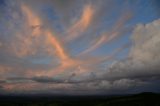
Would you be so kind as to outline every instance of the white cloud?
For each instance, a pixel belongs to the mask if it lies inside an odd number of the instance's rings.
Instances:
[[[160,48],[160,38],[159,40],[160,36],[160,19],[155,21],[154,21],[151,23],[144,25],[141,24],[137,25],[137,26],[133,33],[132,39],[134,43],[133,47],[132,48],[130,53],[130,57],[134,59],[133,60],[141,61],[147,63],[147,64],[151,63],[152,65],[152,63],[160,61],[160,54],[159,56]]]
[[[155,21],[154,21],[145,25],[141,24],[138,24],[133,32],[132,38],[133,44],[130,51],[129,56],[127,59],[122,61],[116,62],[109,68],[105,74],[105,79],[111,80],[124,79],[122,78],[135,79],[144,79],[144,78],[148,80],[151,78],[155,77],[158,78],[160,77],[160,70],[159,72],[160,66],[160,43],[160,23],[160,19]]]

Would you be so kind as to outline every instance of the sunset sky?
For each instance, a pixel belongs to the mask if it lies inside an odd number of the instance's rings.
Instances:
[[[145,92],[160,92],[160,0],[0,0],[0,94],[62,94],[77,95],[100,94],[119,94]]]

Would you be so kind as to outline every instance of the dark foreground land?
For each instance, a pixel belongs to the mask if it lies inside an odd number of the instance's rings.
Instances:
[[[160,106],[160,94],[150,93],[141,93],[141,94],[122,96],[115,96],[111,97],[105,96],[0,96],[0,106]]]

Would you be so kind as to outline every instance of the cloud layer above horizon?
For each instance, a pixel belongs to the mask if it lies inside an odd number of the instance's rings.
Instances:
[[[0,3],[0,94],[39,94],[43,93],[80,95],[95,94],[111,94],[126,93],[132,93],[149,91],[156,92],[160,92],[160,42],[160,17],[159,10],[160,4],[158,0],[134,0],[136,1],[126,0],[122,1],[116,0],[67,0],[13,0],[2,0]]]

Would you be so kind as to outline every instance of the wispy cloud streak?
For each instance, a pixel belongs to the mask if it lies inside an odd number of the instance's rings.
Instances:
[[[67,36],[65,39],[66,43],[67,42],[71,41],[77,38],[85,31],[86,31],[87,27],[88,28],[92,21],[94,13],[94,9],[92,5],[91,4],[87,4],[84,8],[82,12],[82,14],[79,20],[72,25],[71,28],[68,29],[66,34]]]
[[[127,28],[124,29],[126,30],[123,29],[125,24],[126,24],[127,21],[131,19],[132,15],[132,13],[130,12],[126,12],[125,14],[121,16],[117,22],[113,27],[111,30],[111,31],[105,33],[101,35],[100,36],[99,40],[98,40],[95,42],[94,43],[92,46],[85,50],[81,53],[78,55],[81,55],[86,54],[95,50],[104,44],[105,44],[115,39],[119,36],[125,33]]]

